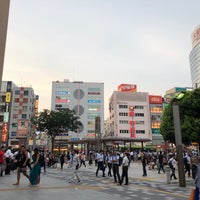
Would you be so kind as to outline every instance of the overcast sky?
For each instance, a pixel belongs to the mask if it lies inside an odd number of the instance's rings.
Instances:
[[[51,91],[52,81],[68,79],[71,81],[100,82],[104,82],[105,98],[105,117],[107,117],[108,101],[113,91],[117,90],[117,86],[122,83],[136,84],[139,91],[157,95],[164,95],[165,91],[173,87],[191,87],[191,80],[189,58],[189,54],[192,48],[191,41],[191,33],[200,23],[200,16],[199,12],[200,4],[200,0],[123,0],[11,0],[5,59],[4,65],[3,80],[10,80],[20,86],[32,86],[36,94],[40,95],[39,110],[41,111],[45,108],[50,109],[51,103]]]

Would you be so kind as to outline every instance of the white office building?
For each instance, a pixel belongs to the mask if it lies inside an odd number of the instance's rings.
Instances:
[[[82,122],[83,126],[81,130],[77,133],[69,131],[68,135],[69,139],[73,140],[85,138],[95,138],[95,118],[100,116],[100,124],[101,134],[104,130],[104,83],[88,82],[83,82],[79,81],[71,82],[68,80],[63,81],[53,81],[52,84],[51,110],[56,110],[69,108],[70,110],[74,110],[76,115],[80,117],[80,121]]]
[[[111,136],[127,138],[146,139],[152,140],[150,121],[149,98],[149,97],[148,93],[144,92],[132,92],[114,91],[109,101],[109,117],[110,123],[111,129],[110,127],[111,132],[108,134]]]

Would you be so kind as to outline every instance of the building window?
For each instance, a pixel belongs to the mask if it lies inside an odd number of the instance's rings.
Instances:
[[[136,134],[145,134],[145,130],[136,130]]]
[[[17,127],[17,123],[12,123],[12,128],[13,128]]]
[[[15,132],[11,132],[11,136],[17,136],[17,133]]]
[[[122,134],[128,134],[129,132],[129,130],[120,130],[118,131]]]
[[[25,90],[24,93],[25,96],[28,96],[29,95],[29,91],[27,90]]]
[[[27,115],[26,114],[22,114],[22,119],[26,119]]]
[[[119,105],[119,109],[128,109],[128,105]]]
[[[13,114],[13,118],[16,119],[18,118],[18,114]]]
[[[14,101],[16,103],[20,102],[19,101],[19,98],[15,98]]]
[[[19,95],[20,94],[20,90],[15,90],[15,95]]]
[[[120,111],[119,116],[128,116],[128,113],[125,113],[121,112]]]
[[[128,124],[129,123],[128,120],[119,120],[119,124]]]
[[[24,98],[23,101],[23,103],[28,103],[28,98]]]
[[[136,124],[144,125],[144,121],[136,121]]]
[[[23,112],[27,112],[28,107],[27,106],[23,106],[22,109]]]
[[[144,117],[144,113],[135,113],[135,116],[140,117]]]

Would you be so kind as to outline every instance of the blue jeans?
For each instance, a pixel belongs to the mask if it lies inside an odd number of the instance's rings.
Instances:
[[[195,192],[195,196],[194,200],[199,200],[199,189],[196,185]]]

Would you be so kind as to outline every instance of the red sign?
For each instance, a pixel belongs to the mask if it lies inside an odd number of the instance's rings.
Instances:
[[[137,92],[137,85],[129,84],[120,84],[118,87],[118,91],[127,92]]]
[[[193,47],[198,43],[200,42],[200,25],[193,31],[192,36],[192,45]]]
[[[159,96],[149,95],[149,100],[150,104],[162,104],[163,103],[162,96]]]

